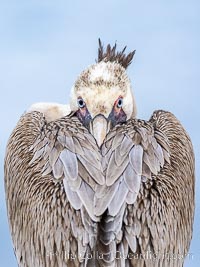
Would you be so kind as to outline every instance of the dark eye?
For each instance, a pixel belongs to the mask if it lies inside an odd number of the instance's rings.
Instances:
[[[122,107],[123,103],[123,98],[119,98],[117,103],[117,107],[120,108]]]
[[[79,107],[81,108],[85,107],[85,103],[83,99],[81,98],[80,97],[77,101]]]

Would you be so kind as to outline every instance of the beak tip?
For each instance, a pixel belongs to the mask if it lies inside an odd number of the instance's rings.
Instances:
[[[97,143],[100,148],[106,136],[110,129],[110,121],[108,121],[102,114],[98,114],[100,115],[95,116],[93,120],[90,123],[90,127],[89,125],[90,132],[94,137],[95,138]]]

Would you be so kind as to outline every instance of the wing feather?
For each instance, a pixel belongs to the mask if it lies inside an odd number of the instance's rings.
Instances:
[[[141,174],[136,173],[132,167],[131,164],[129,164],[124,172],[123,176],[124,178],[124,180],[129,190],[130,191],[134,193],[138,194],[140,187],[141,178]]]
[[[129,160],[132,167],[137,174],[141,175],[142,174],[142,170],[143,154],[143,149],[141,145],[135,145],[130,151],[129,156]]]
[[[115,217],[124,203],[129,190],[124,181],[123,179],[119,184],[118,190],[117,191],[114,197],[108,206],[108,210],[110,215],[114,217],[114,215]]]
[[[111,185],[120,177],[124,170],[127,166],[128,162],[128,158],[126,158],[120,166],[117,166],[116,162],[115,161],[115,153],[113,152],[109,161],[108,166],[106,172],[106,185],[109,186]]]
[[[79,210],[82,206],[82,203],[77,193],[77,192],[72,191],[66,179],[63,179],[64,186],[67,197],[70,203],[75,210]]]
[[[97,211],[101,199],[103,204],[99,210],[98,213],[105,211],[106,207],[106,200],[107,202],[107,206],[112,214],[116,214],[118,210],[117,206],[121,206],[125,200],[128,204],[133,204],[136,199],[140,189],[141,182],[151,178],[152,174],[156,175],[160,171],[160,167],[163,167],[165,152],[156,139],[154,131],[152,126],[146,122],[134,119],[126,124],[113,129],[115,136],[112,131],[108,134],[104,143],[102,146],[103,156],[102,162],[103,164],[103,168],[106,172],[106,185],[96,193],[97,205]],[[108,196],[101,192],[109,192]],[[110,148],[108,145],[107,139],[110,143]],[[110,206],[114,207],[112,211]],[[166,143],[164,147],[168,147]],[[114,188],[111,187],[115,184]],[[162,142],[166,142],[166,139]]]
[[[74,137],[73,136],[73,140],[75,148],[75,153],[80,155],[83,156],[84,156],[84,152],[82,147],[81,146],[79,141],[78,138]]]
[[[65,169],[65,171],[68,177],[73,180],[77,179],[78,175],[78,165],[76,155],[69,150],[68,149],[64,149],[60,154],[59,159],[60,157],[61,162],[62,162]]]
[[[84,182],[82,182],[80,187],[78,191],[77,189],[77,193],[81,201],[84,205],[91,219],[96,222],[96,221],[100,220],[94,214],[94,207],[93,203],[94,195],[94,191]]]
[[[112,142],[112,150],[114,150],[119,146],[120,146],[122,141],[124,137],[123,135],[119,134],[115,134],[113,139]],[[111,135],[109,132],[109,137],[110,139],[110,135]],[[109,145],[108,148],[110,147]]]
[[[118,238],[118,242],[123,239],[123,234],[120,234],[123,218],[124,217],[126,210],[122,209],[128,205],[133,206],[137,199],[142,183],[145,183],[148,179],[152,179],[152,175],[157,175],[162,167],[164,166],[167,156],[169,156],[167,148],[167,138],[159,142],[156,137],[153,126],[147,122],[134,119],[119,127],[114,128],[108,134],[101,148],[102,154],[102,166],[105,173],[106,184],[103,186],[97,186],[95,194],[95,214],[99,216],[107,211],[107,217],[104,218],[105,224],[102,230],[105,234],[105,240],[102,238],[107,245],[112,243],[113,237],[112,232]],[[132,226],[129,234],[126,229],[124,233],[125,238],[123,242],[126,246],[126,251],[128,251],[128,246],[132,252],[136,252],[137,246],[136,236],[135,235]],[[139,211],[136,216],[140,216]],[[123,260],[121,264],[126,264]],[[122,251],[124,247],[121,244]],[[133,221],[129,217],[130,222]],[[128,220],[125,224],[129,224]],[[163,146],[160,144],[163,142]]]
[[[98,184],[103,185],[105,183],[105,179],[103,175],[102,171],[96,168],[98,165],[98,161],[96,166],[94,166],[90,161],[90,163],[84,158],[83,157],[78,155],[79,156],[77,156],[80,161],[85,168],[89,174]]]
[[[96,216],[99,216],[103,214],[106,210],[108,206],[112,200],[113,198],[116,194],[117,188],[118,190],[119,185],[118,183],[114,183],[114,184],[108,187],[106,185],[102,186],[98,186],[96,189],[95,197],[94,202],[94,212]]]
[[[77,179],[75,180],[68,179],[65,172],[64,171],[65,177],[65,179],[67,179],[69,185],[72,191],[78,192],[76,191],[79,189],[82,182],[82,178],[78,175]]]
[[[56,162],[55,163],[52,168],[53,174],[53,176],[57,179],[61,178],[63,175],[64,170],[63,166],[62,161],[58,158]]]
[[[128,136],[124,135],[123,141],[121,142],[120,149],[120,155],[123,156],[128,154],[131,148],[134,144],[133,142]]]
[[[94,139],[88,131],[87,129],[81,126],[78,128],[76,123],[81,123],[75,118],[64,118],[62,119],[55,122],[57,123],[52,122],[43,127],[43,129],[40,135],[32,146],[34,154],[33,158],[30,164],[40,159],[40,164],[43,165],[42,168],[43,175],[47,175],[52,174],[54,179],[63,179],[63,183],[67,198],[70,203],[75,210],[80,210],[83,205],[90,218],[95,222],[99,220],[94,213],[94,201],[95,189],[97,185],[102,185],[106,182],[102,170],[101,161],[102,157],[98,147]],[[70,121],[70,126],[67,125]]]

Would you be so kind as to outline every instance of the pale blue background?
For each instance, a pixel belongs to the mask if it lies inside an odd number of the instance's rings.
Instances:
[[[0,195],[0,265],[4,267],[13,267],[17,266],[12,249],[7,223],[3,179],[3,160],[6,142],[19,117],[31,103],[41,101],[49,101],[67,103],[69,98],[69,91],[78,74],[87,66],[93,63],[96,57],[97,45],[97,40],[100,36],[105,44],[109,42],[113,43],[117,40],[120,48],[127,44],[128,50],[137,49],[134,61],[128,71],[134,88],[138,109],[138,117],[148,119],[153,111],[160,108],[171,111],[178,117],[189,133],[193,142],[196,155],[196,213],[193,238],[190,250],[193,255],[193,260],[187,261],[186,267],[200,266],[200,184],[199,179],[200,169],[199,165],[200,161],[199,125],[200,109],[199,101],[200,93],[200,38],[199,34],[200,20],[200,1],[196,0],[140,1],[125,0],[121,1],[107,0],[96,1],[88,0],[79,1],[25,0],[0,0],[0,82],[1,102],[0,106],[1,112],[0,135],[1,145],[0,162],[1,166]]]

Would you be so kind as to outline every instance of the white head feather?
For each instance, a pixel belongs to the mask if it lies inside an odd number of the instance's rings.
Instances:
[[[71,96],[70,107],[72,111],[76,111],[78,109],[77,98],[82,97],[86,104],[87,108],[93,118],[98,114],[102,114],[107,118],[115,102],[119,96],[123,96],[123,109],[128,119],[136,116],[136,107],[135,100],[133,95],[130,81],[127,75],[124,67],[119,64],[115,62],[106,62],[102,61],[89,67],[81,73],[71,91]]]

